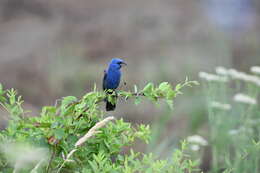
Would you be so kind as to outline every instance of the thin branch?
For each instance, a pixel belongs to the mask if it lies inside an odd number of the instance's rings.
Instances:
[[[52,154],[47,167],[46,173],[48,173],[50,170],[51,163],[53,160],[55,156],[56,152],[56,147],[54,147]]]
[[[39,163],[38,161],[38,164],[32,169],[30,173],[37,173],[37,171],[42,164],[45,160],[46,159],[42,159]]]

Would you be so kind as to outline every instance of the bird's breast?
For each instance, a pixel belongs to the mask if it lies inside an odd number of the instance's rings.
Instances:
[[[120,70],[108,70],[107,75],[106,84],[106,88],[109,89],[115,89],[119,86],[120,82],[121,74]]]

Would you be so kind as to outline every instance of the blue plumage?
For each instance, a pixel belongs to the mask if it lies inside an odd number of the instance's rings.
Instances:
[[[105,71],[103,81],[103,89],[106,90],[110,89],[115,90],[119,86],[121,77],[121,70],[122,64],[127,64],[121,59],[117,58],[113,58],[110,62],[110,63],[108,67]],[[106,109],[108,111],[114,110],[116,106],[116,105],[111,104],[110,102],[106,101],[107,102]]]

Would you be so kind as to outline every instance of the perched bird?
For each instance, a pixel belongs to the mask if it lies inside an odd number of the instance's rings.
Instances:
[[[108,68],[104,71],[103,84],[103,90],[105,91],[109,90],[113,90],[117,89],[120,83],[121,75],[121,70],[122,65],[126,65],[126,63],[121,59],[117,58],[113,58],[110,62]],[[106,101],[106,110],[108,111],[112,111],[116,108],[116,104],[110,103],[107,98]],[[109,94],[112,94],[108,92],[106,92]]]

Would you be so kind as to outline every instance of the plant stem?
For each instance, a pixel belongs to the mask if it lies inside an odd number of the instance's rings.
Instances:
[[[49,173],[51,165],[52,162],[56,154],[56,145],[53,149],[52,154],[47,167],[46,173]]]

